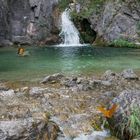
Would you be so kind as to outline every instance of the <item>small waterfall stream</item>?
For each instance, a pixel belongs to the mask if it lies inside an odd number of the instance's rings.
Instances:
[[[62,27],[60,34],[61,39],[62,37],[63,43],[59,45],[73,46],[77,46],[81,45],[80,43],[80,39],[79,34],[80,36],[79,32],[72,21],[71,20],[70,13],[70,9],[67,9],[62,13],[61,18],[61,29]]]

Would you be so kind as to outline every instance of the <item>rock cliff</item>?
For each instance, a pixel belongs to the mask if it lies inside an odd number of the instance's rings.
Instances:
[[[75,8],[74,19],[75,17],[79,20],[80,19],[82,24],[85,19],[90,23],[91,30],[92,29],[95,33],[96,37],[95,42],[110,42],[119,39],[123,39],[127,41],[134,42],[139,42],[140,40],[140,1],[138,0],[93,0],[95,1],[89,0],[85,1],[85,2],[76,0],[75,4]],[[88,33],[89,32],[85,33],[88,34]]]
[[[41,41],[51,36],[54,29],[55,29],[55,26],[54,19],[56,23],[56,21],[53,17],[53,11],[55,11],[55,5],[59,2],[56,0],[8,0],[0,0],[0,41],[2,45],[10,43],[9,41],[13,42],[14,43],[27,44],[31,44],[35,42]]]
[[[95,39],[95,42],[110,42],[118,39],[122,39],[133,42],[140,42],[140,0],[99,0],[101,1],[95,0],[96,1],[89,0],[85,1],[81,0],[81,1],[77,0],[73,1],[69,0],[64,1],[62,0],[19,0],[0,0],[0,44],[1,46],[5,44],[11,45],[13,43],[27,44],[38,43],[45,44],[43,43],[52,44],[58,42],[58,25],[61,8],[60,10],[58,4],[65,5],[63,9],[67,7],[71,4],[75,4],[76,12],[77,16],[81,18],[79,30],[84,40],[88,40],[89,43],[92,43]],[[73,16],[75,22],[79,27],[79,18],[77,22]]]
[[[109,42],[118,39],[123,39],[134,42],[139,42],[140,40],[139,32],[140,32],[139,27],[140,29],[140,1],[138,0],[116,0],[114,1],[110,0],[112,1],[107,1],[100,7],[94,12],[92,14],[89,18],[91,25],[92,29],[97,32],[97,36],[98,40],[99,38],[103,40]]]

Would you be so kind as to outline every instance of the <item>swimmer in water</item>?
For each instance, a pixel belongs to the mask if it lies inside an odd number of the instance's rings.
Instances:
[[[25,49],[23,48],[19,48],[18,51],[18,55],[21,56],[29,56],[29,54],[30,56],[29,51],[25,51]]]
[[[19,48],[18,51],[18,55],[23,55],[25,51],[24,48]]]

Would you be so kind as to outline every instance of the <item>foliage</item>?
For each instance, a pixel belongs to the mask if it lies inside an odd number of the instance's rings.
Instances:
[[[112,117],[109,121],[108,119],[109,126],[111,130],[111,133],[115,136],[123,140],[130,140],[138,138],[140,138],[140,108],[137,106],[133,106],[130,110],[132,111],[128,112],[131,114],[129,116],[127,111],[127,113],[125,112],[117,122],[117,123],[114,120]],[[112,125],[112,123],[114,124],[115,122],[116,123],[117,124],[114,125]]]
[[[76,13],[75,11],[73,12],[72,13],[73,18],[86,18],[90,16],[94,11],[98,11],[103,4],[106,0],[85,0],[87,1],[83,0],[76,0],[76,3],[79,3],[81,5],[81,9],[80,13]],[[58,5],[60,10],[63,11],[65,11],[63,10],[67,8],[72,1],[73,0],[59,0],[59,4]]]
[[[113,41],[108,45],[110,46],[119,47],[123,47],[134,48],[138,48],[138,45],[135,44],[126,40],[122,39],[118,39]]]
[[[103,115],[105,118],[104,123],[103,123],[105,128],[109,128],[111,132],[112,135],[117,137],[121,139],[122,140],[129,140],[136,139],[140,138],[140,107],[138,106],[133,106],[129,108],[131,109],[126,112],[126,111],[122,114],[118,115],[120,116],[117,115],[117,118],[114,118],[113,114],[116,112],[117,105],[114,104],[111,108],[107,110],[106,108],[102,107],[98,107],[98,110],[103,113]],[[116,120],[117,119],[119,120]]]
[[[80,13],[73,12],[72,15],[73,18],[84,19],[82,18],[87,18],[94,12],[98,12],[101,8],[103,4],[105,1],[106,0],[85,0],[87,1],[83,0],[77,0],[77,1],[81,6],[82,7]]]
[[[63,11],[67,8],[65,7],[69,7],[68,6],[71,1],[72,0],[59,0],[58,6],[61,11]]]
[[[88,34],[85,32],[81,32],[80,34],[82,39],[85,43],[89,43],[92,44],[95,39],[95,36],[92,36]]]
[[[104,116],[108,118],[112,118],[113,114],[115,113],[118,106],[116,104],[112,104],[114,105],[109,109],[108,110],[104,107],[98,107],[98,110],[103,113]]]
[[[132,112],[129,118],[128,117],[128,122],[130,122],[130,127],[129,125],[128,129],[131,135],[131,137],[136,138],[140,138],[140,108],[138,107],[133,107],[132,110]]]

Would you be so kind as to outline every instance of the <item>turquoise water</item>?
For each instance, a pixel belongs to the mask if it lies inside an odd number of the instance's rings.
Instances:
[[[26,50],[30,51],[31,55],[27,57],[20,57],[16,54],[17,52],[17,48],[0,48],[0,80],[37,80],[49,74],[57,73],[59,72],[63,73],[67,75],[75,75],[79,74],[88,75],[94,75],[103,73],[106,70],[111,69],[115,71],[120,71],[127,68],[133,68],[135,71],[140,72],[140,49],[116,48],[93,47],[45,47],[41,48],[37,47],[28,47],[30,48],[26,48]]]

